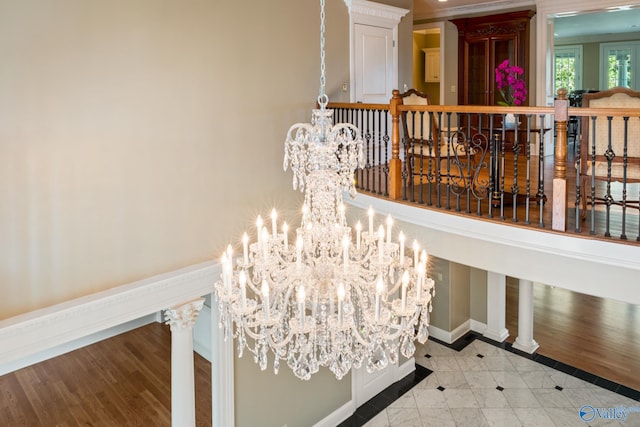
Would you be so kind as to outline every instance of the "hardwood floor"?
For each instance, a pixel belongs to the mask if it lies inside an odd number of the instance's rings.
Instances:
[[[10,427],[19,426],[171,426],[171,336],[168,326],[154,323],[0,377],[0,425]],[[196,422],[198,426],[211,426],[211,364],[195,353]]]
[[[640,390],[640,357],[640,306],[613,300],[600,298],[573,292],[560,288],[537,284],[534,287],[534,338],[539,345],[538,353],[636,390]],[[510,333],[509,342],[513,342],[518,332],[518,279],[507,278],[507,310],[506,326]]]

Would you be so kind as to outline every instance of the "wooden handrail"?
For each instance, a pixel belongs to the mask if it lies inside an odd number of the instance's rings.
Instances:
[[[359,103],[354,103],[334,102],[330,102],[326,105],[328,109],[345,109],[368,110],[389,110],[389,104],[381,104]]]

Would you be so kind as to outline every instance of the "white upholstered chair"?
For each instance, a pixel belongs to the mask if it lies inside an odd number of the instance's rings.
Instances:
[[[629,117],[626,133],[623,117],[613,117],[610,122],[606,116],[599,116],[595,121],[595,133],[593,129],[593,120],[589,117],[582,117],[582,138],[580,148],[580,157],[581,193],[583,217],[586,211],[586,198],[591,189],[592,179],[594,184],[596,180],[608,180],[615,182],[640,183],[640,116]],[[607,90],[593,93],[585,93],[582,97],[582,107],[601,108],[640,108],[640,92],[626,88],[618,87]],[[596,203],[603,203],[604,195],[596,194]],[[639,200],[627,200],[631,204],[637,206]],[[624,155],[626,144],[626,160]]]

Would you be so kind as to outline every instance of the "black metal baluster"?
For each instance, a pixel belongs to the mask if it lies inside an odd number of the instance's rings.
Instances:
[[[499,133],[494,133],[493,126],[494,118],[492,113],[489,116],[489,168],[489,201],[488,217],[493,219],[493,208],[495,207],[494,202],[498,198],[497,189],[497,180],[498,178],[496,173],[497,169],[497,152]]]
[[[424,204],[424,186],[423,182],[424,164],[424,143],[425,143],[423,135],[423,124],[424,112],[421,111],[417,113],[420,117],[419,124],[419,131],[418,135],[419,141],[419,154],[418,158],[420,163],[419,174],[419,181],[418,185],[419,191],[419,204]],[[415,139],[415,126],[413,128],[414,137]],[[416,113],[414,113],[414,122]]]
[[[607,116],[608,126],[608,144],[607,149],[605,153],[605,157],[607,160],[607,171],[606,190],[604,200],[606,208],[605,223],[605,237],[610,237],[610,213],[611,207],[613,203],[613,198],[611,194],[612,161],[615,156],[612,147],[612,124],[613,116]]]
[[[544,229],[544,221],[543,214],[546,197],[544,191],[544,169],[545,137],[546,133],[544,130],[544,122],[545,118],[544,114],[540,114],[540,120],[542,129],[540,136],[540,140],[538,156],[538,189],[536,195],[536,199],[538,200],[539,214],[539,227]]]
[[[595,174],[596,152],[596,143],[595,139],[596,131],[596,116],[591,116],[592,124],[592,129],[591,136],[592,134],[591,151],[591,198],[590,202],[591,206],[591,215],[590,234],[595,235]]]
[[[525,218],[524,223],[528,225],[530,224],[530,211],[531,189],[531,163],[530,165],[531,157],[530,147],[531,145],[531,114],[526,115],[527,125],[527,129],[525,145],[526,169],[525,175],[526,173],[525,204]],[[542,128],[544,122],[541,122],[540,125]],[[542,134],[542,129],[539,137],[541,138]]]
[[[580,143],[581,139],[581,130],[582,126],[578,126],[576,130],[576,136],[574,141],[576,153],[576,186],[575,209],[575,231],[581,233],[581,220],[582,214],[587,215],[581,211],[582,207],[581,203],[582,194],[585,190],[582,185],[582,161],[581,152],[582,148]],[[584,118],[580,118],[580,122],[585,119]],[[586,192],[584,196],[586,199]]]
[[[505,193],[504,195],[505,183],[505,145],[506,135],[505,128],[503,127],[501,136],[500,147],[500,166],[499,170],[500,176],[500,186],[499,190],[500,200],[500,219],[503,220],[505,219],[504,212],[504,201]],[[504,121],[504,115],[503,118]]]
[[[512,222],[518,222],[517,215],[517,209],[518,201],[517,199],[519,190],[518,181],[518,161],[520,152],[522,148],[519,139],[519,125],[520,115],[515,114],[515,118],[516,122],[515,126],[514,135],[514,139],[512,147],[513,159],[513,173],[512,177],[513,181],[511,186],[512,204]]]
[[[621,202],[622,206],[622,226],[620,238],[623,240],[627,240],[626,231],[626,219],[627,197],[627,165],[628,157],[627,159],[628,151],[628,123],[629,117],[624,117],[624,130],[623,153],[623,179],[622,198]]]
[[[389,145],[388,126],[389,122],[388,117],[386,110],[381,110],[379,115],[380,119],[380,123],[384,122],[384,132],[382,140],[387,151],[386,154],[386,159],[387,166],[385,170],[386,174],[385,179],[385,190],[384,195],[389,197],[389,162],[390,164],[388,149],[389,151]]]

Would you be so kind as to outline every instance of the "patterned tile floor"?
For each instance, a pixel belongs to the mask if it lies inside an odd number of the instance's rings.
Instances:
[[[568,367],[548,359],[535,361],[511,351],[508,345],[505,349],[476,338],[459,351],[431,340],[422,346],[417,343],[416,362],[419,366],[414,377],[404,380],[404,386],[395,387],[396,398],[385,408],[358,420],[355,416],[343,426],[363,425],[367,427],[488,426],[543,426],[640,426],[640,393],[630,389],[621,390],[617,385],[584,372],[577,372],[583,379],[577,377]],[[624,422],[615,416],[622,412],[618,408],[630,410]],[[599,380],[604,381],[602,386],[597,385]]]

